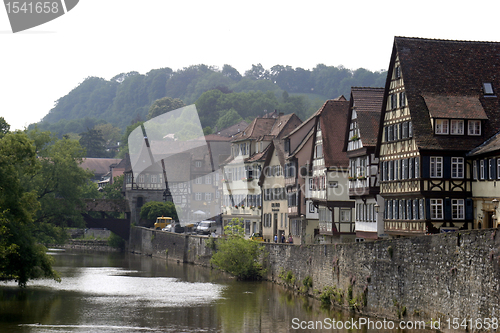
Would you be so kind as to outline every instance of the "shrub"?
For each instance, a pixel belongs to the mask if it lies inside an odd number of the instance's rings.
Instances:
[[[261,279],[265,271],[259,261],[259,259],[264,249],[261,244],[244,239],[239,227],[240,223],[239,219],[233,219],[228,226],[225,227],[226,234],[226,238],[220,238],[217,243],[217,252],[212,255],[211,262],[212,265],[235,276],[241,280],[252,280]],[[229,229],[230,233],[228,234]]]

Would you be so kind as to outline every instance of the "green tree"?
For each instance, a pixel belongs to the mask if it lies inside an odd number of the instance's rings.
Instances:
[[[244,239],[243,219],[233,218],[224,229],[226,237],[218,239],[217,246],[217,251],[212,255],[211,262],[214,266],[233,275],[242,280],[249,280],[262,279],[264,270],[259,260],[264,250],[263,246],[257,242]]]
[[[116,144],[122,137],[122,131],[120,128],[116,127],[109,123],[102,123],[104,124],[99,124],[94,126],[93,130],[95,130],[101,133],[102,138],[104,141],[105,146],[116,145]]]
[[[221,115],[216,125],[218,129],[223,129],[231,126],[243,120],[243,118],[233,109],[229,109],[231,110],[225,111],[227,112],[221,111]]]
[[[166,97],[159,99],[154,102],[149,109],[147,117],[148,121],[149,120],[167,112],[175,110],[185,106],[184,102],[177,98]]]
[[[170,202],[164,202],[150,201],[143,205],[140,212],[140,217],[148,222],[147,226],[152,227],[157,218],[162,216],[169,217],[176,221],[178,220],[178,215],[174,203]]]
[[[0,140],[0,280],[6,281],[14,280],[23,288],[29,280],[43,277],[50,278],[60,281],[59,275],[52,267],[52,258],[46,254],[46,248],[37,242],[34,236],[37,232],[33,218],[40,207],[35,190],[26,190],[21,180],[35,177],[40,170],[40,161],[37,157],[35,147],[32,142],[24,132],[17,131],[13,133],[7,133]]]
[[[0,138],[1,138],[6,134],[8,133],[10,129],[10,125],[5,121],[4,117],[0,117]]]
[[[92,157],[97,158],[106,156],[106,152],[105,141],[101,132],[102,131],[95,129],[89,129],[85,132],[80,133],[80,138],[79,142],[82,147],[86,149],[86,157]]]
[[[77,141],[64,138],[60,140],[49,132],[41,132],[37,130],[27,132],[28,136],[32,141],[34,148],[39,157],[38,162],[39,169],[35,174],[23,176],[21,180],[25,191],[34,193],[40,205],[40,209],[36,211],[34,218],[37,227],[41,227],[39,236],[53,237],[55,241],[61,242],[59,238],[62,234],[59,229],[53,228],[67,226],[80,227],[84,225],[83,219],[81,215],[82,199],[85,186],[92,176],[92,171],[84,170],[80,167],[84,154],[84,150]]]

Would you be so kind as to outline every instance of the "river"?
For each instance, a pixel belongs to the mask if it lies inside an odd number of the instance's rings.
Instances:
[[[0,284],[0,333],[96,332],[101,333],[114,332],[310,332],[377,332],[382,330],[366,330],[367,324],[358,330],[330,330],[333,320],[359,324],[360,318],[353,318],[347,313],[322,308],[318,301],[296,295],[276,285],[266,282],[240,282],[217,271],[191,265],[185,265],[154,258],[121,253],[90,253],[57,251],[49,252],[55,259],[55,267],[62,277],[61,284],[51,280],[37,280],[29,283],[26,289],[21,289],[13,282]],[[373,328],[380,323],[375,319],[371,319]],[[394,329],[386,332],[406,332]],[[405,330],[409,332],[423,332],[415,330]]]

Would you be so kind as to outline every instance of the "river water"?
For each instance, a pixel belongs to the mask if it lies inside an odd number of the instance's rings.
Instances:
[[[366,330],[366,326],[357,330],[330,330],[332,320],[358,322],[360,318],[351,318],[349,313],[323,309],[317,301],[295,295],[279,286],[266,282],[245,282],[237,281],[217,271],[191,265],[183,265],[149,257],[138,256],[130,254],[50,251],[55,258],[55,267],[62,276],[61,284],[51,280],[38,280],[29,283],[27,288],[21,289],[14,283],[0,284],[0,332],[46,333],[51,332],[114,332],[279,332],[423,332],[415,330]]]

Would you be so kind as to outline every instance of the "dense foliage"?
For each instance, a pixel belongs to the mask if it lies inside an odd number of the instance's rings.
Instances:
[[[110,80],[94,77],[87,78],[69,93],[57,101],[55,106],[38,125],[42,130],[50,130],[60,136],[69,133],[82,133],[92,129],[97,125],[110,124],[123,130],[129,125],[152,118],[151,107],[156,101],[165,97],[180,101],[187,105],[195,103],[202,108],[199,111],[203,127],[219,127],[241,118],[247,120],[263,114],[265,110],[272,111],[276,109],[285,113],[295,113],[304,120],[328,99],[335,98],[341,95],[349,96],[351,86],[372,86],[383,87],[387,72],[372,72],[361,68],[353,71],[345,68],[319,64],[311,70],[279,65],[273,66],[269,71],[259,64],[255,65],[242,76],[235,68],[225,64],[222,70],[204,65],[195,65],[175,71],[169,68],[154,69],[144,75],[134,72],[119,74]],[[218,119],[231,112],[221,123],[217,124]],[[200,99],[204,93],[210,94]]]
[[[171,217],[174,221],[178,221],[178,213],[176,210],[174,203],[170,202],[161,202],[151,201],[144,204],[141,208],[140,215],[141,219],[146,220],[148,224],[145,226],[153,227],[157,217],[161,217],[162,216],[167,217]]]
[[[218,268],[231,274],[242,280],[249,280],[262,279],[264,272],[263,267],[259,261],[264,249],[260,243],[245,239],[244,235],[243,220],[238,220],[237,218],[233,218],[224,229],[226,237],[217,239],[216,252],[212,255],[211,264]]]

